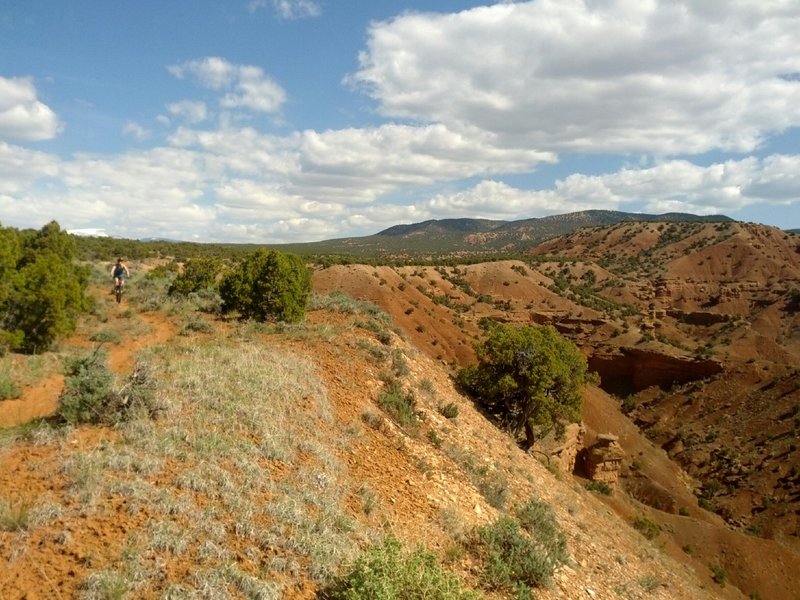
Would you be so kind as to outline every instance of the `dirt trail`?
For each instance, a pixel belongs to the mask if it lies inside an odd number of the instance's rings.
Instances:
[[[64,386],[64,374],[57,373],[50,375],[31,385],[24,387],[20,398],[0,402],[0,427],[12,427],[40,418],[52,415],[57,410],[58,398]],[[174,327],[160,313],[141,313],[132,318],[142,319],[151,330],[145,335],[123,340],[121,344],[109,345],[109,368],[117,375],[123,375],[132,370],[136,353],[147,347],[164,343],[174,334]],[[87,340],[79,340],[75,342],[88,347],[91,343]]]

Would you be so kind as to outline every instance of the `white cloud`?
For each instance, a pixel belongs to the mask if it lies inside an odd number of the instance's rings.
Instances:
[[[36,90],[31,79],[27,78],[5,78],[0,75],[0,139],[12,139],[24,141],[40,141],[54,138],[59,132],[61,127],[58,118],[51,108],[37,99]]]
[[[233,84],[236,78],[237,67],[229,62],[219,57],[208,57],[203,59],[185,62],[181,64],[168,66],[167,68],[170,73],[179,79],[183,79],[188,76],[193,76],[205,87],[214,90],[220,90]]]
[[[32,186],[35,181],[45,179],[53,178],[58,175],[60,167],[60,160],[55,156],[45,153],[22,148],[0,141],[0,193],[11,194],[21,193]]]
[[[332,197],[351,202],[367,202],[405,186],[419,186],[481,175],[531,171],[538,163],[555,161],[553,154],[527,149],[507,149],[495,147],[489,137],[479,132],[471,132],[471,136],[450,130],[445,125],[432,125],[420,127],[397,125],[385,125],[369,129],[350,129],[324,132],[306,131],[302,133],[297,150],[299,170],[292,178],[303,196],[317,198]]]
[[[419,210],[438,218],[468,215],[478,217],[510,220],[590,209],[607,209],[660,214],[666,212],[686,212],[696,214],[725,214],[732,216],[754,204],[783,205],[800,204],[800,156],[772,155],[762,160],[751,158],[714,164],[704,167],[681,160],[669,161],[647,168],[625,168],[610,174],[595,176],[575,174],[557,182],[552,190],[521,190],[498,181],[483,181],[469,189],[449,194],[440,194],[418,205]]]
[[[306,241],[373,233],[398,223],[463,216],[510,220],[594,208],[656,213],[675,211],[734,216],[757,204],[792,207],[800,202],[800,155],[772,155],[760,160],[754,157],[702,166],[683,160],[669,160],[643,167],[626,167],[604,175],[571,174],[548,189],[524,190],[492,178],[504,160],[523,166],[538,159],[536,154],[497,153],[497,149],[466,148],[442,126],[423,128],[389,126],[375,130],[293,134],[285,138],[261,135],[252,129],[199,132],[184,129],[179,135],[182,145],[110,156],[80,154],[65,162],[51,155],[0,143],[0,211],[5,225],[39,226],[55,218],[67,229],[102,229],[113,236],[260,242]],[[393,193],[440,188],[444,184],[454,189],[418,200],[393,198]],[[483,180],[465,190],[456,187],[478,164]]]
[[[509,220],[594,208],[643,212],[744,213],[756,205],[784,207],[787,213],[800,202],[800,155],[786,154],[725,160],[706,166],[669,158],[717,149],[751,150],[773,132],[800,123],[800,59],[796,49],[800,4],[793,1],[701,0],[650,1],[632,0],[538,0],[534,2],[505,2],[446,15],[410,13],[371,26],[360,70],[347,80],[364,87],[390,121],[371,126],[270,135],[259,132],[249,112],[279,114],[287,93],[258,66],[234,64],[220,57],[207,57],[167,67],[173,76],[200,84],[216,101],[184,100],[168,104],[156,121],[167,128],[167,146],[112,155],[77,154],[65,160],[0,142],[0,213],[4,222],[29,226],[55,219],[70,229],[105,229],[110,235],[223,241],[286,242],[369,234],[398,223],[450,217],[480,217]],[[540,163],[561,161],[566,169],[573,149],[589,154],[624,152],[630,165],[602,175],[571,174],[542,189],[522,189],[502,180],[505,176],[530,174]],[[36,105],[36,92],[29,80],[0,80],[0,106]],[[133,121],[126,128],[132,136],[147,133]],[[250,4],[253,10],[271,5],[264,0]]]
[[[286,99],[286,95],[282,87],[266,76],[261,68],[252,66],[239,66],[238,80],[233,90],[225,95],[221,102],[222,106],[226,108],[245,108],[255,111],[269,113],[275,112],[282,106]]]
[[[348,78],[376,99],[383,115],[449,124],[449,128],[476,127],[497,136],[497,144],[557,151],[610,152],[645,152],[658,155],[705,152],[713,149],[751,151],[771,133],[800,124],[800,82],[782,76],[800,71],[797,35],[800,25],[800,3],[788,1],[715,3],[699,0],[669,2],[556,0],[538,0],[534,2],[502,3],[451,14],[408,13],[370,27],[367,50],[360,56],[360,70]]]
[[[272,0],[271,2],[277,16],[283,19],[292,20],[319,16],[322,11],[319,2],[311,0]],[[249,12],[254,12],[260,9],[265,8],[268,4],[267,0],[251,0],[248,5]]]
[[[123,126],[122,131],[124,135],[131,137],[139,141],[145,140],[149,138],[152,133],[140,125],[132,121],[129,121]]]
[[[205,121],[208,117],[208,112],[206,104],[202,101],[184,100],[177,102],[171,103],[167,105],[167,110],[173,115],[181,117],[189,123],[195,124]]]
[[[108,235],[103,228],[85,228],[83,229],[72,229],[68,231],[71,234],[79,236],[108,237]]]
[[[258,112],[273,113],[278,112],[286,100],[286,94],[283,88],[266,75],[261,67],[246,65],[236,65],[218,57],[207,57],[205,58],[169,66],[168,71],[180,80],[192,75],[202,86],[215,91],[225,92],[220,104],[225,108],[243,108]]]

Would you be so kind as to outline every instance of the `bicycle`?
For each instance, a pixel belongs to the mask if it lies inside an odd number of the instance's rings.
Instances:
[[[124,285],[122,281],[117,281],[114,287],[114,291],[115,299],[117,303],[121,303],[124,292]]]

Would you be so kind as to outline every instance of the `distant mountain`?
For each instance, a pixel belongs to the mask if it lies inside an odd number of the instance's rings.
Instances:
[[[430,220],[415,224],[398,225],[391,227],[376,234],[382,236],[391,236],[414,235],[421,233],[444,232],[453,232],[472,233],[491,230],[502,226],[508,223],[507,221],[461,218],[463,219],[456,219]]]
[[[624,222],[646,221],[683,222],[712,222],[733,221],[730,217],[719,215],[701,216],[684,213],[667,213],[659,215],[602,210],[588,210],[579,212],[513,221],[462,218],[456,219],[430,220],[414,224],[397,225],[370,236],[335,239],[319,242],[281,245],[284,250],[305,254],[326,254],[349,255],[355,257],[408,258],[497,254],[511,254],[524,251],[548,239],[571,232],[579,228],[609,225]]]

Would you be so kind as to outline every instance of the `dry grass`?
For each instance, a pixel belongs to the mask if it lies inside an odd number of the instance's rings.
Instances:
[[[69,482],[69,490],[84,515],[102,514],[106,498],[123,497],[129,511],[149,514],[146,526],[137,531],[119,557],[113,557],[114,570],[99,569],[81,584],[84,598],[161,597],[224,597],[281,598],[285,571],[301,571],[319,584],[328,581],[370,535],[344,513],[344,500],[354,488],[336,454],[341,441],[324,433],[334,420],[325,389],[310,362],[283,352],[274,352],[254,343],[218,341],[195,347],[184,337],[184,345],[176,351],[152,353],[149,359],[159,384],[155,392],[164,410],[158,420],[140,418],[117,425],[118,441],[101,444],[89,453],[72,453],[63,460],[62,472]],[[163,568],[182,571],[174,566],[188,560],[198,566],[180,580],[164,581]],[[152,555],[165,563],[160,571],[153,568]]]

